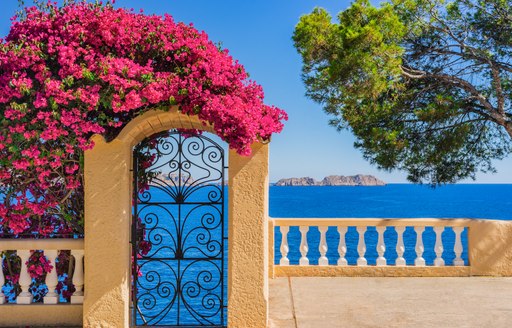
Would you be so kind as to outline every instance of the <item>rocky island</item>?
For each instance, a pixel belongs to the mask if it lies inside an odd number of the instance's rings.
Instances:
[[[281,179],[275,183],[275,186],[385,186],[386,183],[371,175],[365,175],[360,174],[352,176],[332,175],[326,177],[320,181],[317,181],[311,177],[293,178]]]

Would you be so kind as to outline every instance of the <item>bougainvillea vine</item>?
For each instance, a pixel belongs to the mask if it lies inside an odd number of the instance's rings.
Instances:
[[[197,116],[202,122],[212,124],[216,133],[241,155],[249,155],[252,142],[269,139],[273,133],[280,132],[287,117],[283,110],[263,104],[263,89],[249,78],[242,65],[208,39],[207,34],[196,30],[193,26],[175,22],[171,16],[147,15],[106,5],[83,3],[72,3],[59,7],[54,3],[48,3],[45,8],[37,7],[26,8],[22,19],[14,19],[9,33],[5,39],[0,39],[0,224],[0,233],[36,232],[41,235],[80,232],[83,220],[83,152],[94,146],[88,139],[94,134],[102,134],[108,139],[114,138],[131,119],[150,109],[158,108],[166,110],[176,105],[182,113]]]

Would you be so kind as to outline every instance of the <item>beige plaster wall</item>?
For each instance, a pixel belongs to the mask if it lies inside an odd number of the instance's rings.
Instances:
[[[490,220],[472,220],[470,223],[468,240],[469,246],[469,260],[471,268],[471,275],[476,276],[512,276],[512,222],[508,221]]]
[[[252,155],[248,157],[238,155],[235,151],[230,151],[229,158],[229,225],[228,230],[229,240],[228,307],[228,327],[266,327],[268,315],[268,267],[269,249],[267,216],[268,192],[268,145],[256,143],[252,147]]]
[[[127,125],[115,140],[107,143],[102,136],[94,136],[95,147],[85,153],[85,293],[83,313],[83,327],[128,327],[130,323],[129,316],[130,297],[131,253],[130,238],[132,183],[131,169],[133,146],[155,133],[175,128],[190,128],[213,132],[212,127],[203,124],[197,118],[181,114],[174,108],[168,112],[154,110],[136,118]],[[229,159],[229,225],[228,320],[230,327],[265,327],[267,322],[268,304],[268,223],[266,217],[268,202],[268,145],[254,143],[252,157],[243,157],[230,150]]]
[[[95,143],[95,149],[85,152],[85,228],[84,267],[85,273],[83,327],[128,327],[129,323],[130,277],[131,269],[130,232],[131,210],[131,180],[130,173],[132,152],[129,146],[117,139],[108,144],[101,136],[96,136],[92,139]]]
[[[470,267],[464,266],[451,266],[437,267],[429,266],[423,267],[407,266],[403,267],[391,266],[368,266],[364,267],[360,266],[300,266],[295,265],[291,266],[274,266],[275,277],[465,277],[470,276]]]
[[[38,304],[26,305],[4,304],[0,306],[0,327],[15,327],[42,326],[57,327],[78,326],[82,326],[82,305],[67,304],[59,305]]]

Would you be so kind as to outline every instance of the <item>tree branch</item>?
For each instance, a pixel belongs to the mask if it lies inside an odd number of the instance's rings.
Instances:
[[[406,67],[402,65],[402,71],[404,76],[414,79],[424,79],[429,78],[436,79],[444,81],[449,84],[459,87],[471,94],[491,113],[496,111],[490,102],[471,84],[463,79],[459,78],[455,76],[444,74],[432,74],[424,71],[411,69]]]
[[[504,108],[504,104],[505,100],[504,97],[503,92],[500,75],[499,70],[494,67],[493,67],[491,63],[491,70],[492,76],[496,91],[497,101],[497,111],[502,115],[506,114],[505,113]]]

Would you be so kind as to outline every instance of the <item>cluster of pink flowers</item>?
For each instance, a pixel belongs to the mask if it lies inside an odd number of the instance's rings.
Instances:
[[[47,259],[42,252],[33,252],[32,255],[27,263],[28,272],[31,278],[38,278],[50,272],[54,267],[50,264],[50,260]]]
[[[263,104],[263,88],[248,79],[243,66],[209,40],[206,33],[198,31],[190,25],[174,22],[171,16],[150,16],[112,7],[86,3],[72,4],[60,8],[50,2],[46,9],[28,8],[24,19],[13,22],[9,35],[0,42],[0,185],[0,233],[10,232],[16,234],[29,231],[47,234],[76,232],[83,220],[83,152],[94,145],[88,140],[92,134],[102,134],[111,139],[133,118],[147,110],[155,108],[168,109],[176,104],[182,113],[198,116],[202,121],[213,125],[216,133],[242,155],[250,155],[250,145],[256,140],[268,140],[273,133],[280,132],[287,117],[283,110]]]

